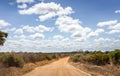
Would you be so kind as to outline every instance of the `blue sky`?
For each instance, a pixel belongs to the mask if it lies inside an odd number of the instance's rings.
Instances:
[[[103,50],[103,51],[107,50],[120,49],[120,45],[119,47],[120,41],[120,1],[118,0],[98,0],[100,1],[93,0],[87,1],[89,0],[80,0],[76,1],[72,0],[4,0],[0,2],[0,11],[1,9],[0,16],[0,30],[10,33],[4,46],[1,46],[1,51],[13,51],[42,52],[50,52],[75,51],[79,49],[88,50]]]

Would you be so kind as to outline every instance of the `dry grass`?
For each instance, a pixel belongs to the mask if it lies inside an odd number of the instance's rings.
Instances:
[[[8,68],[6,68],[0,69],[0,76],[22,76],[22,73],[20,68],[12,67]]]
[[[89,73],[93,76],[120,76],[120,66],[114,66],[108,65],[100,66],[88,64],[76,63],[71,63],[72,65],[80,69]]]
[[[24,74],[29,72],[37,67],[42,66],[48,64],[49,64],[55,61],[55,59],[51,60],[46,60],[33,63],[29,63],[25,64],[23,68],[22,69],[22,73]]]
[[[55,59],[51,60],[46,60],[33,63],[28,63],[23,66],[23,68],[9,67],[11,68],[4,68],[0,69],[0,76],[21,76],[26,73],[29,72],[39,66],[41,66],[51,63],[55,61]]]

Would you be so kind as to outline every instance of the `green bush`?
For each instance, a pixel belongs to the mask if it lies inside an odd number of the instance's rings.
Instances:
[[[10,54],[4,54],[1,58],[3,64],[8,67],[13,67],[11,66],[19,67],[23,67],[24,63],[24,61],[22,57],[18,55],[13,53],[8,53]]]
[[[118,49],[114,49],[116,50],[109,53],[110,59],[113,64],[120,64],[120,50]]]
[[[52,55],[46,54],[44,55],[47,60],[52,60],[52,58],[53,60]]]
[[[71,58],[72,61],[75,62],[76,62],[80,61],[80,57],[84,56],[82,55],[84,54],[74,54]]]
[[[109,64],[110,63],[109,59],[109,55],[107,54],[96,52],[98,53],[91,54],[86,57],[86,61],[89,63],[91,63],[97,65],[102,65]]]

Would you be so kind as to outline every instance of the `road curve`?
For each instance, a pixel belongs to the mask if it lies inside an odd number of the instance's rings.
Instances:
[[[32,71],[22,76],[91,76],[91,75],[87,73],[76,68],[68,63],[68,61],[69,57],[65,57],[67,58],[63,58],[50,64],[48,64],[44,66],[40,67],[42,66],[38,67]]]

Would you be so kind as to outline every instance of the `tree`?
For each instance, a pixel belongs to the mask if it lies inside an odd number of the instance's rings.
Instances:
[[[0,45],[4,45],[4,43],[8,35],[8,33],[0,31]]]

